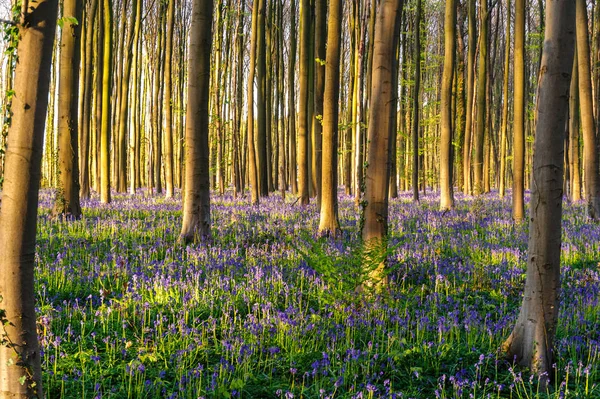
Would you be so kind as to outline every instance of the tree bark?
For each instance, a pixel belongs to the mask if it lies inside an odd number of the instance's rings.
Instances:
[[[378,248],[384,244],[387,238],[388,222],[388,199],[390,164],[390,143],[392,120],[396,115],[396,110],[392,108],[392,99],[398,89],[392,85],[395,64],[394,59],[398,54],[394,51],[399,36],[400,16],[403,4],[402,0],[382,0],[376,22],[374,45],[373,72],[371,86],[371,95],[369,107],[371,115],[368,127],[369,148],[367,162],[365,198],[366,205],[364,209],[364,224],[362,228],[362,238],[367,248]],[[377,285],[384,282],[383,277],[383,262],[376,269],[370,272],[371,283]],[[368,263],[374,259],[367,259]]]
[[[503,347],[509,359],[530,368],[536,374],[542,376],[540,381],[543,386],[552,375],[553,347],[559,309],[561,235],[564,129],[567,112],[569,87],[572,69],[575,32],[575,4],[570,0],[547,2],[547,23],[545,32],[544,49],[539,78],[534,160],[532,178],[529,237],[526,280],[522,305],[515,327]]]
[[[575,48],[574,62],[570,88],[569,132],[570,136],[569,140],[569,144],[570,180],[570,198],[572,202],[581,201],[581,195],[580,150],[580,127],[579,114],[580,110],[579,97],[579,86],[577,52],[577,48]]]
[[[479,59],[477,89],[477,110],[476,131],[473,139],[474,143],[473,146],[474,194],[478,195],[484,192],[483,164],[484,162],[484,142],[486,126],[486,116],[487,110],[486,103],[487,81],[488,57],[488,28],[489,24],[487,0],[480,0],[480,24],[479,47]]]
[[[299,73],[300,77],[299,82],[299,100],[297,149],[298,167],[298,188],[301,205],[309,205],[309,139],[310,135],[309,122],[309,72],[311,59],[310,45],[311,21],[310,14],[311,8],[309,0],[301,0],[300,5],[300,56]]]
[[[513,137],[513,191],[512,195],[513,219],[517,222],[523,221],[524,213],[524,195],[525,151],[525,107],[527,102],[525,88],[525,0],[515,0],[515,29],[514,72],[514,95],[513,100],[514,104]]]
[[[511,0],[507,0],[506,3],[507,13],[506,18],[505,41],[505,57],[504,68],[503,89],[503,93],[502,97],[503,101],[502,112],[500,153],[499,188],[499,194],[500,198],[504,198],[505,194],[506,180],[506,167],[507,145],[509,98],[509,83],[510,67],[511,17]]]
[[[475,71],[476,39],[477,32],[476,23],[476,0],[468,0],[468,43],[467,66],[467,90],[466,119],[465,132],[463,146],[463,191],[466,196],[472,192],[471,171],[471,145],[473,126],[473,108],[475,95]]]
[[[17,49],[20,61],[16,64],[14,87],[15,94],[12,100],[12,120],[9,130],[4,175],[4,182],[0,212],[0,291],[1,295],[0,312],[0,399],[43,398],[41,358],[36,326],[34,276],[39,188],[50,75],[58,5],[58,0],[39,0],[24,4],[24,13],[18,22],[20,38]]]
[[[256,69],[257,53],[258,16],[259,10],[258,0],[254,0],[253,4],[252,19],[252,28],[249,61],[248,83],[247,92],[247,133],[248,155],[248,172],[251,194],[251,202],[254,206],[259,204],[259,180],[257,162],[257,156],[255,148],[254,109],[254,81]]]
[[[210,182],[208,133],[209,129],[210,61],[212,41],[212,22],[213,0],[194,0],[192,14],[192,21],[190,31],[190,38],[188,72],[188,103],[186,112],[185,181],[182,229],[180,235],[180,240],[184,242],[201,241],[206,241],[210,239],[211,218],[210,213]]]
[[[422,7],[421,0],[417,0],[417,7],[414,34],[415,35],[414,46],[414,58],[415,66],[414,81],[413,104],[412,135],[413,157],[412,181],[413,191],[413,202],[419,202],[419,118],[420,91],[421,71],[421,59],[420,30]]]
[[[342,32],[341,27],[343,4],[343,0],[331,0],[329,4],[329,11],[327,33],[327,46],[324,83],[323,117],[322,166],[320,216],[319,233],[331,236],[336,236],[340,228],[338,217],[337,184],[337,165],[339,105],[340,79],[340,53]]]
[[[63,4],[63,25],[61,29],[60,73],[58,103],[58,140],[59,184],[52,213],[55,217],[61,215],[76,219],[81,217],[81,210],[79,194],[79,173],[78,122],[80,47],[82,5],[80,0],[65,0]]]
[[[103,0],[103,30],[103,56],[101,106],[101,116],[100,149],[101,167],[100,186],[101,202],[106,204],[111,202],[110,182],[110,120],[111,110],[110,97],[112,89],[112,78],[111,80],[112,71],[112,0]]]
[[[456,43],[456,0],[446,0],[444,28],[445,50],[441,94],[441,124],[440,147],[440,187],[441,191],[440,204],[440,210],[445,210],[452,209],[454,205],[452,167],[452,148],[453,126],[452,103],[452,86],[454,74],[454,70]]]
[[[598,166],[598,153],[596,143],[597,142],[593,108],[592,91],[590,65],[590,51],[588,31],[587,8],[585,0],[575,0],[576,4],[577,50],[579,87],[580,113],[584,145],[584,172],[585,182],[584,182],[588,216],[594,220],[600,220],[600,178]]]
[[[163,107],[165,118],[165,198],[172,198],[174,195],[174,171],[173,148],[173,97],[172,68],[173,46],[174,22],[175,0],[169,0],[167,8],[165,60],[164,67],[164,95],[163,99],[164,103]]]

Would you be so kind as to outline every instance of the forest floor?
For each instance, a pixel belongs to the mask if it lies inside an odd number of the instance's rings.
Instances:
[[[317,238],[318,211],[315,205],[302,208],[289,196],[285,205],[279,196],[263,199],[259,209],[248,205],[248,199],[212,197],[213,241],[208,245],[180,246],[176,241],[181,224],[180,198],[169,200],[159,197],[115,195],[112,205],[101,205],[97,199],[83,202],[84,218],[74,223],[49,219],[52,191],[42,191],[37,256],[38,327],[43,351],[43,384],[49,398],[529,398],[600,398],[600,224],[588,224],[583,203],[564,204],[561,301],[553,376],[546,392],[539,389],[538,380],[499,354],[498,349],[508,336],[517,317],[523,288],[528,226],[512,224],[509,197],[502,200],[494,193],[475,199],[458,195],[456,211],[438,212],[438,198],[431,194],[415,205],[406,194],[390,203],[389,286],[382,294],[355,291],[362,278],[359,233],[360,220],[350,197],[341,196],[339,210],[343,236],[334,241]]]

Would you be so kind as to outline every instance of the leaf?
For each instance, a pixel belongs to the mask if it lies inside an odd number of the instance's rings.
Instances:
[[[26,380],[26,376],[21,376],[19,379],[20,384],[23,385],[25,384]]]

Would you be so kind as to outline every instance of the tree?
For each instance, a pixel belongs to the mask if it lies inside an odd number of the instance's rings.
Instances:
[[[337,208],[337,164],[339,105],[340,70],[341,26],[343,5],[342,0],[331,0],[329,6],[329,11],[327,33],[327,51],[326,55],[323,110],[322,170],[321,183],[321,207],[319,229],[319,233],[334,236],[340,231]]]
[[[257,155],[258,185],[259,193],[261,197],[267,197],[269,193],[269,174],[267,149],[269,132],[267,132],[267,108],[266,100],[267,96],[266,89],[266,59],[267,55],[266,51],[265,24],[266,0],[254,0],[258,8],[257,21],[257,33],[256,52],[257,72],[256,74],[258,91],[256,96],[257,102],[257,120],[256,151]]]
[[[252,21],[252,28],[250,48],[247,96],[247,133],[248,155],[248,171],[251,193],[251,202],[254,206],[259,204],[259,182],[257,162],[257,157],[255,148],[254,109],[254,84],[257,56],[257,46],[259,7],[258,1],[254,0],[253,4]]]
[[[525,0],[515,0],[515,33],[514,66],[514,94],[513,98],[514,104],[513,139],[513,194],[512,192],[513,216],[515,222],[520,222],[524,216],[524,179],[525,157],[525,106],[526,102],[525,85],[525,64],[524,60],[525,50]]]
[[[374,43],[374,53],[371,86],[371,94],[369,107],[371,116],[369,120],[368,131],[369,149],[367,157],[366,185],[364,199],[366,203],[364,210],[364,224],[362,228],[362,238],[367,248],[377,248],[385,244],[388,226],[388,200],[390,165],[390,143],[392,119],[396,117],[396,110],[392,108],[392,98],[397,94],[397,88],[392,86],[395,62],[394,57],[398,56],[394,50],[399,39],[400,16],[403,3],[402,0],[382,0],[376,20]],[[381,278],[383,263],[371,275],[373,282],[377,283]]]
[[[54,215],[68,215],[76,219],[81,218],[81,209],[79,197],[78,131],[78,102],[81,24],[82,5],[80,1],[74,0],[65,0],[63,4],[63,11],[60,60],[60,65],[58,124],[58,141],[59,145],[58,158],[60,171],[59,176],[59,184],[52,213]]]
[[[453,208],[454,205],[452,172],[452,139],[453,135],[452,128],[453,124],[452,107],[452,86],[454,74],[454,69],[456,42],[455,38],[456,34],[456,0],[447,0],[446,3],[444,27],[445,47],[444,66],[443,70],[441,94],[441,124],[440,147],[440,184],[441,188],[440,209],[445,210]]]
[[[310,134],[309,121],[309,72],[311,59],[310,48],[311,18],[310,19],[311,6],[309,0],[301,0],[300,5],[300,49],[299,72],[300,77],[299,84],[299,101],[297,138],[298,184],[298,188],[301,205],[308,205],[309,201],[309,138]]]
[[[600,180],[598,154],[598,150],[596,144],[596,130],[593,109],[591,76],[590,67],[590,52],[587,15],[587,8],[585,0],[576,0],[576,20],[577,49],[579,88],[580,114],[580,119],[582,127],[584,146],[584,162],[585,190],[588,214],[591,219],[600,220]]]
[[[185,242],[210,240],[210,188],[209,149],[208,136],[209,128],[210,58],[212,42],[212,22],[213,0],[194,0],[190,33],[190,39],[188,73],[188,101],[186,113],[185,150],[185,180],[182,229],[180,235],[180,240]]]
[[[579,102],[579,87],[577,53],[577,47],[575,46],[574,62],[570,90],[569,117],[569,154],[568,158],[570,165],[569,169],[570,175],[570,199],[574,202],[581,200],[581,185],[580,162],[580,132],[579,113],[580,109]]]
[[[570,0],[547,2],[544,48],[539,79],[537,110],[538,121],[535,134],[529,236],[526,279],[523,300],[518,319],[511,334],[503,346],[508,358],[528,367],[536,374],[550,373],[553,362],[553,346],[559,309],[561,228],[564,151],[564,128],[567,114],[569,86],[572,72],[575,26],[575,4]]]
[[[484,190],[484,176],[483,172],[484,156],[484,144],[486,125],[486,114],[487,110],[486,105],[487,86],[488,50],[488,0],[480,0],[480,25],[479,48],[479,59],[477,89],[477,107],[476,130],[473,139],[473,158],[474,182],[473,186],[475,195],[480,195]]]
[[[100,156],[101,160],[100,193],[102,203],[111,203],[110,182],[110,158],[109,154],[110,148],[110,119],[111,109],[110,100],[112,85],[112,81],[111,77],[112,73],[111,67],[112,63],[112,0],[103,0],[103,20],[104,24],[103,51],[103,60],[101,102],[101,107]]]
[[[172,94],[173,90],[172,77],[172,64],[174,24],[175,0],[169,0],[167,8],[166,46],[165,51],[164,76],[164,103],[163,108],[165,116],[165,182],[166,190],[165,194],[166,198],[172,198],[174,194],[174,171],[173,148],[173,105]]]
[[[417,0],[414,39],[414,60],[415,64],[414,81],[413,107],[412,130],[413,162],[412,176],[413,190],[413,201],[419,201],[419,127],[419,115],[421,71],[421,48],[420,39],[421,31],[420,26],[421,22],[422,4],[421,0]]]
[[[19,57],[15,72],[12,122],[9,128],[0,219],[0,332],[0,398],[43,398],[41,363],[41,357],[36,328],[34,273],[39,188],[50,75],[50,70],[58,7],[58,0],[40,0],[28,3],[18,23],[20,38],[17,49]]]
[[[510,44],[511,38],[510,34],[511,22],[511,0],[507,0],[506,5],[507,10],[506,23],[506,27],[505,58],[504,67],[503,90],[502,94],[503,98],[502,112],[500,154],[499,189],[499,195],[502,199],[505,195],[506,179],[506,164],[507,142],[509,99],[509,80],[510,58]]]
[[[87,199],[90,197],[90,166],[91,160],[89,156],[90,152],[90,132],[92,112],[92,79],[93,53],[94,23],[96,17],[99,0],[92,0],[87,11],[87,23],[85,33],[85,47],[83,53],[84,58],[82,71],[84,76],[83,83],[84,81],[82,93],[83,99],[81,118],[81,127],[80,138],[81,142],[80,155],[80,197]]]
[[[471,173],[471,144],[473,125],[473,110],[475,86],[475,67],[476,45],[476,37],[477,33],[476,24],[476,0],[468,0],[468,43],[467,66],[467,85],[466,120],[463,148],[463,190],[464,194],[469,194],[472,192]]]

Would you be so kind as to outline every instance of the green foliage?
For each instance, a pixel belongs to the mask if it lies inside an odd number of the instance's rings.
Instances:
[[[75,17],[71,16],[67,16],[58,19],[57,24],[61,29],[63,28],[65,23],[69,24],[71,26],[75,26],[79,25],[79,23],[77,19]]]
[[[305,234],[302,246],[290,242],[291,246],[297,251],[309,267],[318,273],[328,288],[323,295],[324,303],[330,305],[336,303],[348,301],[352,303],[359,303],[368,298],[372,298],[382,283],[394,269],[388,267],[384,268],[381,275],[374,279],[373,274],[395,251],[399,244],[392,247],[388,246],[387,240],[381,240],[359,244],[341,251],[336,249],[333,241],[327,237],[321,237],[316,240]],[[364,296],[349,293],[364,292]]]

